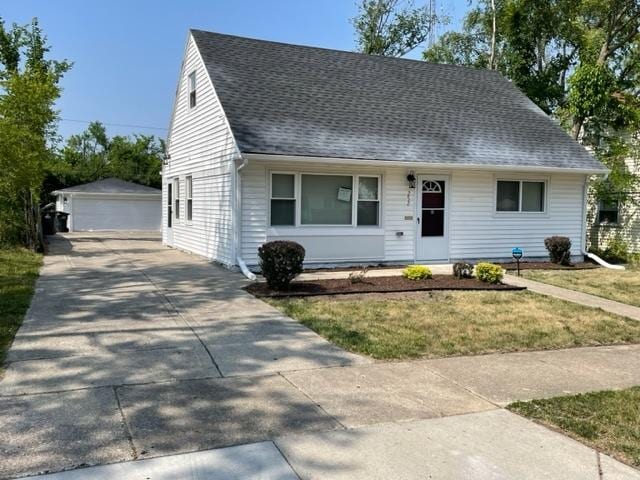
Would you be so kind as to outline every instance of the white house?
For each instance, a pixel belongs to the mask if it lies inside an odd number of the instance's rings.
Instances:
[[[68,213],[67,228],[71,231],[117,230],[145,230],[149,231],[160,230],[161,220],[161,191],[157,189],[114,178],[108,178],[51,192],[56,196],[56,211]]]
[[[296,240],[307,249],[307,264],[445,262],[461,259],[498,259],[510,257],[512,247],[523,247],[526,257],[545,257],[544,237],[566,234],[573,241],[573,253],[579,255],[585,246],[586,181],[590,175],[607,173],[605,168],[500,74],[490,71],[271,42],[192,30],[187,40],[168,139],[168,158],[163,169],[163,241],[168,245],[208,257],[227,266],[258,264],[257,249],[264,242],[277,239]]]
[[[631,253],[640,253],[640,190],[633,189],[620,196],[626,201],[614,198],[607,201],[595,199],[593,195],[589,204],[587,219],[589,227],[588,232],[588,238],[590,246],[600,249],[606,249],[614,240],[623,242]],[[640,159],[630,158],[625,161],[628,171],[636,175],[640,175]]]

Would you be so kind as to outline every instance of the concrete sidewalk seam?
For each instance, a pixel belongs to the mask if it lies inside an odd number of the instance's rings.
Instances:
[[[448,377],[434,369],[430,368],[426,365],[424,365],[424,368],[431,373],[451,383],[457,387],[465,391],[473,396],[494,406],[499,409],[504,409],[504,406],[497,403],[475,391],[471,388],[467,386],[460,383],[452,378]],[[447,358],[446,356],[442,358]]]
[[[121,418],[122,425],[125,432],[130,449],[134,460],[138,459],[138,453],[133,440],[133,435],[130,428],[129,424],[127,420],[121,404],[120,398],[117,391],[118,387],[114,386],[112,387],[117,405]]]
[[[314,399],[284,375],[280,372],[277,372],[277,375],[284,379],[284,380],[303,395],[308,399],[323,413],[340,425],[343,429],[347,430],[348,428],[336,417],[332,415],[328,412]]]
[[[269,440],[269,441],[279,453],[287,464],[291,469],[294,474],[299,478],[297,479],[302,479],[302,478],[295,468],[284,453],[280,448],[275,441],[275,439],[271,439],[273,440]]]

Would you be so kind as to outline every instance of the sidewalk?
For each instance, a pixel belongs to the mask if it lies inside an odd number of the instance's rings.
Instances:
[[[101,480],[146,478],[152,480],[298,480],[387,480],[391,479],[414,480],[434,479],[441,480],[537,480],[542,479],[575,480],[639,480],[640,472],[593,450],[565,436],[533,423],[505,410],[494,411],[404,423],[386,423],[364,428],[279,437],[272,441],[227,448],[77,470],[41,477],[33,477],[32,480]]]
[[[623,316],[640,321],[640,308],[589,294],[559,287],[508,274],[504,278],[505,283],[516,286],[522,286],[534,292],[591,307],[598,308],[611,313]]]

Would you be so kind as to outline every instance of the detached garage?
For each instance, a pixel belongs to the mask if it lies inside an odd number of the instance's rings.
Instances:
[[[67,227],[71,231],[115,230],[159,230],[161,225],[161,190],[125,181],[115,178],[106,179],[59,190],[52,192],[57,197],[55,210],[68,213]]]

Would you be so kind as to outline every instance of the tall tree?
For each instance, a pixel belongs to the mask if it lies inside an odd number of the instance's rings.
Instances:
[[[52,156],[52,144],[56,139],[56,128],[57,114],[54,105],[61,92],[59,81],[71,65],[65,61],[49,60],[45,58],[50,49],[36,18],[29,26],[14,25],[8,29],[0,18],[0,196],[3,200],[0,204],[0,243],[14,243],[19,242],[32,249],[41,249],[41,233],[39,229],[39,211],[38,207],[45,166]]]
[[[411,0],[361,0],[358,13],[352,20],[356,32],[359,51],[368,54],[398,57],[402,57],[424,43],[427,39],[436,20],[435,12],[431,12],[427,5],[416,7]]]
[[[50,174],[47,180],[48,190],[90,182],[112,176],[124,180],[155,187],[159,187],[161,183],[160,173],[164,151],[164,143],[153,136],[136,135],[132,137],[122,136],[109,137],[103,124],[93,121],[84,132],[69,137],[59,156],[50,165],[49,170]]]
[[[598,188],[601,195],[606,191],[627,191],[638,183],[638,178],[625,168],[624,156],[633,154],[636,144],[628,141],[640,128],[640,4],[637,0],[496,0],[495,7],[485,0],[479,0],[466,16],[462,31],[445,33],[436,45],[426,51],[423,57],[428,61],[469,65],[479,67],[492,64],[546,112],[559,118],[573,138],[592,148],[596,154],[612,171],[605,188]]]

